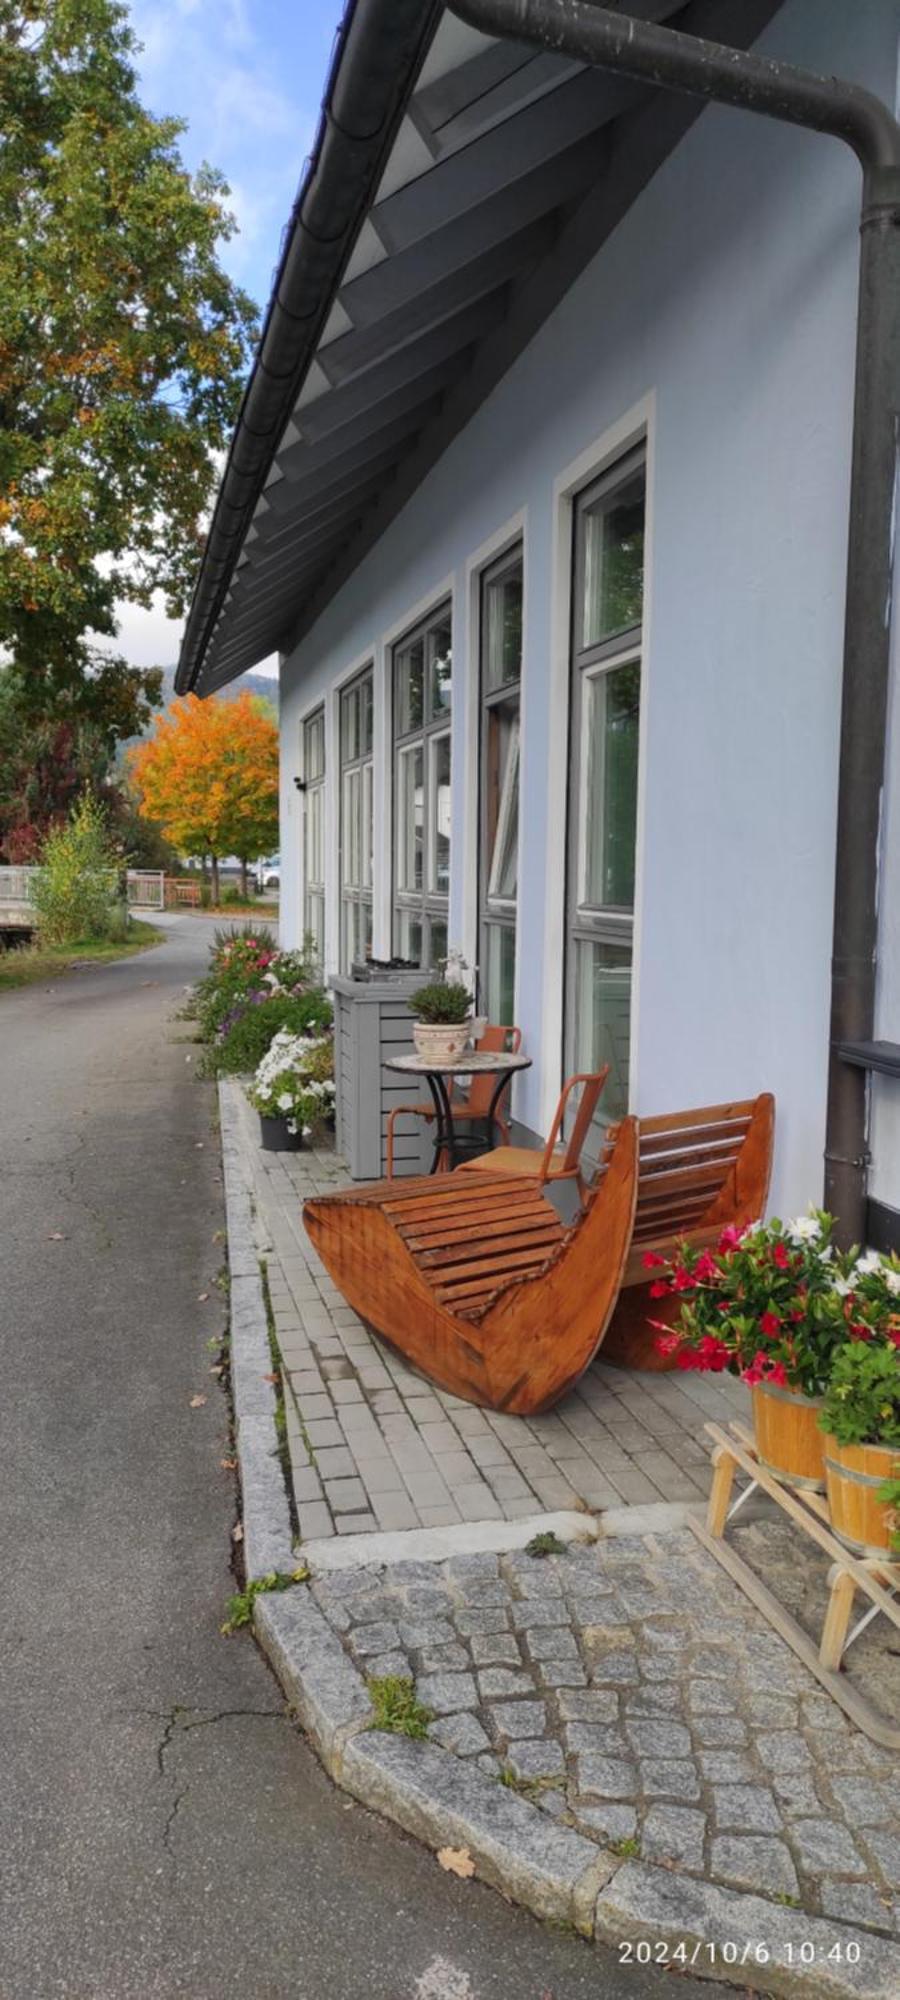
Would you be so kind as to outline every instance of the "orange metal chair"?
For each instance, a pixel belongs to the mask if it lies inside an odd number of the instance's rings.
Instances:
[[[489,1153],[464,1163],[455,1171],[460,1174],[475,1171],[485,1171],[532,1178],[541,1186],[555,1181],[574,1180],[583,1199],[585,1189],[581,1168],[581,1156],[596,1109],[609,1072],[608,1063],[598,1073],[573,1075],[565,1082],[556,1110],[548,1138],[543,1149],[503,1146],[501,1160]],[[559,1141],[570,1095],[578,1085],[582,1086],[580,1099],[569,1137],[562,1145]]]
[[[454,1125],[479,1119],[486,1122],[497,1080],[494,1074],[472,1075],[469,1090],[465,1096],[451,1096]],[[514,1026],[488,1025],[475,1046],[479,1053],[502,1053],[517,1054],[521,1046],[521,1030]],[[429,1101],[396,1105],[388,1116],[386,1143],[387,1177],[393,1179],[395,1121],[402,1116],[417,1116],[430,1123],[435,1117],[434,1105]],[[495,1120],[505,1148],[508,1144],[508,1125],[502,1111],[495,1112]],[[490,1151],[484,1158],[492,1158]]]

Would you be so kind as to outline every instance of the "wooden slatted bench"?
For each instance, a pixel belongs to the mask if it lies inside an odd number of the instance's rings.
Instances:
[[[674,1323],[678,1315],[678,1300],[650,1300],[646,1252],[669,1258],[683,1239],[696,1248],[714,1244],[725,1224],[743,1225],[764,1215],[771,1173],[774,1133],[774,1097],[766,1092],[752,1099],[639,1119],[638,1182],[632,1243],[624,1268],[621,1293],[604,1341],[604,1359],[633,1369],[660,1370],[674,1365],[658,1354],[652,1319]]]
[[[525,1416],[549,1408],[582,1373],[599,1345],[617,1296],[631,1235],[636,1187],[637,1124],[624,1119],[609,1150],[601,1183],[583,1213],[568,1228],[536,1183],[502,1173],[502,1148],[497,1151],[497,1172],[386,1182],[308,1200],[303,1208],[305,1228],[335,1283],[358,1313],[429,1377],[456,1395],[486,1406]]]

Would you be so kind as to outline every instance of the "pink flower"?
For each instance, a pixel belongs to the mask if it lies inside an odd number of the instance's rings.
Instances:
[[[737,1249],[743,1236],[746,1232],[746,1225],[729,1224],[724,1227],[719,1238],[717,1247],[720,1252],[727,1252]]]
[[[768,1310],[760,1316],[759,1324],[761,1333],[767,1338],[776,1338],[781,1330],[781,1320],[774,1312]]]
[[[658,1299],[669,1296],[671,1288],[668,1281],[664,1280],[656,1280],[649,1286],[649,1296],[653,1299]]]
[[[714,1281],[720,1277],[720,1271],[714,1259],[708,1250],[704,1250],[699,1256],[693,1272],[693,1278],[695,1283]]]
[[[790,1269],[792,1260],[786,1247],[783,1243],[776,1243],[772,1248],[772,1258],[777,1268],[783,1271]]]
[[[646,1269],[664,1268],[666,1260],[658,1254],[648,1250],[644,1252],[642,1260],[643,1266]]]

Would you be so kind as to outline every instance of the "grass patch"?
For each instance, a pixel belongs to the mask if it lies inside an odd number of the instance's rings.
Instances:
[[[551,1530],[536,1534],[525,1546],[525,1553],[534,1558],[543,1558],[553,1555],[566,1555],[566,1546]]]
[[[505,1788],[513,1790],[522,1796],[532,1800],[537,1800],[543,1792],[559,1788],[564,1781],[562,1775],[525,1778],[517,1776],[508,1765],[503,1765],[498,1774],[497,1781]]]
[[[220,1628],[223,1635],[230,1636],[237,1630],[247,1626],[252,1622],[254,1604],[259,1595],[282,1592],[295,1585],[308,1580],[309,1572],[305,1566],[301,1566],[289,1575],[273,1571],[251,1581],[243,1592],[232,1595],[228,1600],[226,1620]]]
[[[165,933],[156,926],[139,919],[130,919],[125,937],[117,940],[84,941],[64,946],[49,947],[38,944],[0,951],[0,993],[59,976],[79,965],[117,960],[134,955],[165,941]]]
[[[291,1392],[285,1376],[283,1359],[278,1341],[268,1279],[268,1264],[266,1258],[259,1258],[259,1267],[275,1391],[275,1413],[274,1418],[278,1455],[287,1498],[293,1545],[299,1544],[299,1520],[294,1492],[287,1422],[286,1396]],[[296,1401],[292,1398],[295,1411],[299,1415],[296,1410]],[[308,1442],[304,1432],[304,1443]]]
[[[426,1738],[428,1725],[433,1718],[431,1712],[417,1700],[413,1679],[403,1676],[388,1676],[368,1679],[367,1688],[375,1714],[374,1729],[418,1739]]]
[[[640,1857],[640,1842],[633,1836],[607,1842],[607,1851],[618,1857],[623,1859]]]

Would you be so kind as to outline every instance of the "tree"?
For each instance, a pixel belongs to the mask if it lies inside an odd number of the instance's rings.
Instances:
[[[211,856],[214,902],[219,899],[218,862],[225,854],[235,854],[242,862],[242,889],[247,892],[247,861],[273,847],[278,835],[278,730],[267,703],[245,693],[233,701],[201,700],[191,695],[171,703],[149,740],[132,751],[129,758],[130,777],[144,812],[162,825],[169,839],[184,853]]]
[[[0,541],[0,637],[29,708],[48,716],[61,696],[122,738],[142,727],[158,694],[154,675],[136,675],[94,644],[116,633],[115,604],[123,599],[145,604],[160,590],[172,617],[182,614],[200,546],[202,517],[215,478],[215,463],[236,414],[254,323],[253,304],[223,273],[216,244],[233,232],[223,177],[207,166],[190,176],[178,154],[179,121],[151,116],[139,103],[132,60],[136,47],[122,0],[0,0]]]

